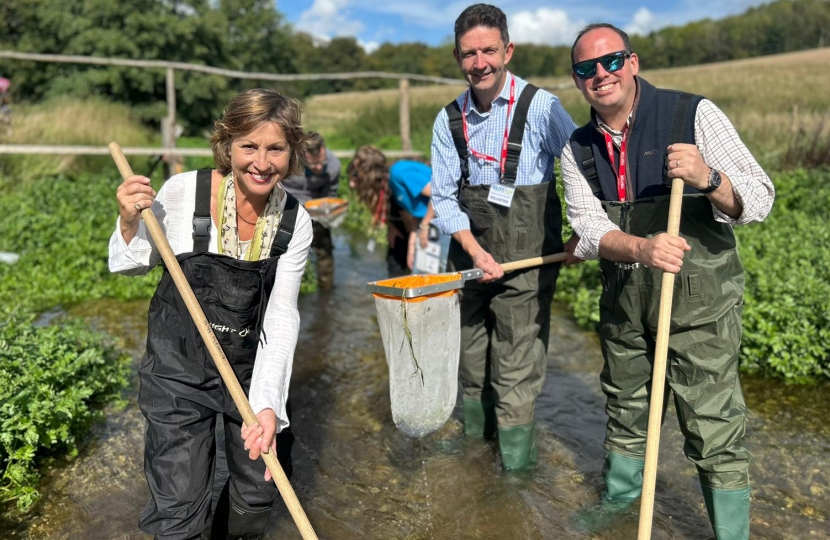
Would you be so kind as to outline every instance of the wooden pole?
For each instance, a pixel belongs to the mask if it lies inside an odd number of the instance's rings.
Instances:
[[[208,350],[245,423],[249,426],[255,425],[258,421],[199,303],[191,289],[177,260],[150,207],[141,210],[141,217],[156,246],[203,339]],[[260,453],[274,481],[299,530],[303,540],[317,540],[317,536],[311,526],[274,452]],[[131,169],[119,146],[114,142],[109,145],[112,156],[124,180],[133,174]]]
[[[454,79],[407,73],[392,73],[373,71],[367,71],[343,73],[295,74],[279,74],[256,72],[247,72],[217,68],[209,66],[179,62],[171,62],[155,60],[134,60],[128,59],[73,55],[27,53],[4,50],[0,50],[0,58],[4,58],[55,63],[77,63],[91,65],[112,65],[134,67],[164,69],[170,67],[179,70],[191,71],[249,80],[290,81],[323,80],[349,80],[359,78],[406,79],[443,84],[462,86],[466,87],[467,83],[461,79]],[[573,87],[573,83],[568,83],[555,87],[560,89]]]
[[[655,357],[653,370],[648,424],[646,453],[639,522],[638,540],[650,540],[652,527],[657,465],[664,397],[666,364],[668,351],[675,273],[664,272],[662,279]],[[667,233],[675,237],[679,235],[679,230],[684,184],[683,179],[675,178],[672,183]]]
[[[504,273],[516,270],[548,264],[556,262],[561,262],[567,259],[569,255],[566,251],[561,253],[553,254],[544,256],[525,259],[501,264]]]
[[[409,84],[409,80],[404,78],[399,80],[400,102],[399,114],[400,118],[400,128],[402,148],[403,151],[411,151],[410,126]]]

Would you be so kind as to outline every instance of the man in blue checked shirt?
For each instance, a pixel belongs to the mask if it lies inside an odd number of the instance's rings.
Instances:
[[[497,430],[503,465],[506,470],[524,469],[535,463],[534,403],[542,388],[549,332],[550,307],[560,266],[550,265],[513,272],[506,276],[498,261],[508,262],[562,251],[560,202],[556,192],[554,164],[576,126],[556,97],[523,81],[506,70],[515,46],[509,40],[505,14],[492,5],[478,4],[466,8],[455,22],[455,56],[470,88],[440,112],[435,122],[432,147],[435,224],[444,232],[452,235],[448,264],[449,271],[479,267],[485,274],[479,283],[468,283],[461,293],[461,372],[465,433],[473,437],[492,437]]]

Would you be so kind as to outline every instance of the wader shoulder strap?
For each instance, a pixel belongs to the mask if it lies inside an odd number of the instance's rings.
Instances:
[[[683,92],[679,95],[676,103],[668,140],[669,145],[682,141],[684,128],[686,123],[691,101],[695,95]],[[668,177],[668,153],[667,151],[664,158],[663,179],[665,185],[670,186],[673,180]]]
[[[462,181],[468,180],[469,176],[468,149],[464,135],[462,112],[458,104],[457,100],[454,100],[445,107],[448,117],[449,127],[460,162],[461,177]]]
[[[212,169],[201,169],[197,171],[195,206],[192,223],[193,227],[193,252],[207,252],[209,248],[211,225],[211,214],[210,210],[211,192],[211,181]]]
[[[277,235],[272,244],[270,257],[278,257],[285,253],[287,250],[295,229],[296,220],[298,215],[299,201],[292,195],[286,191],[285,193],[287,198],[284,209],[284,212],[278,227]]]
[[[534,96],[539,89],[533,85],[528,83],[523,90],[517,102],[508,138],[507,151],[504,174],[502,180],[510,183],[514,183],[516,179],[520,156],[522,149],[522,142],[529,108]]]
[[[572,143],[571,147],[574,152],[574,159],[580,167],[594,195],[602,200],[602,191],[597,172],[595,159],[593,155],[591,137],[591,125],[590,123],[575,130],[572,135]]]

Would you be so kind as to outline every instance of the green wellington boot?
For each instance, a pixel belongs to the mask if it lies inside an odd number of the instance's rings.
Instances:
[[[508,471],[513,471],[526,469],[534,465],[537,460],[535,434],[535,424],[532,422],[526,425],[509,428],[498,427],[499,447],[502,458],[504,469]]]
[[[465,435],[468,437],[491,439],[495,434],[496,430],[496,416],[494,403],[490,402],[486,402],[470,399],[462,399]]]
[[[750,487],[734,490],[726,490],[714,489],[704,485],[702,489],[707,509],[715,534],[716,540],[749,540],[750,492]]]
[[[578,529],[591,532],[598,532],[610,529],[620,514],[627,510],[641,494],[643,478],[644,460],[632,458],[609,452],[606,456],[603,473],[606,486],[600,504],[579,510],[572,517],[571,521]]]

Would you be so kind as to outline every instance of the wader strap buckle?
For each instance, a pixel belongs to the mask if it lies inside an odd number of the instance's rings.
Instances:
[[[210,237],[211,221],[211,217],[209,216],[207,217],[199,216],[193,218],[192,222],[193,230],[193,234],[194,238],[199,237]]]

